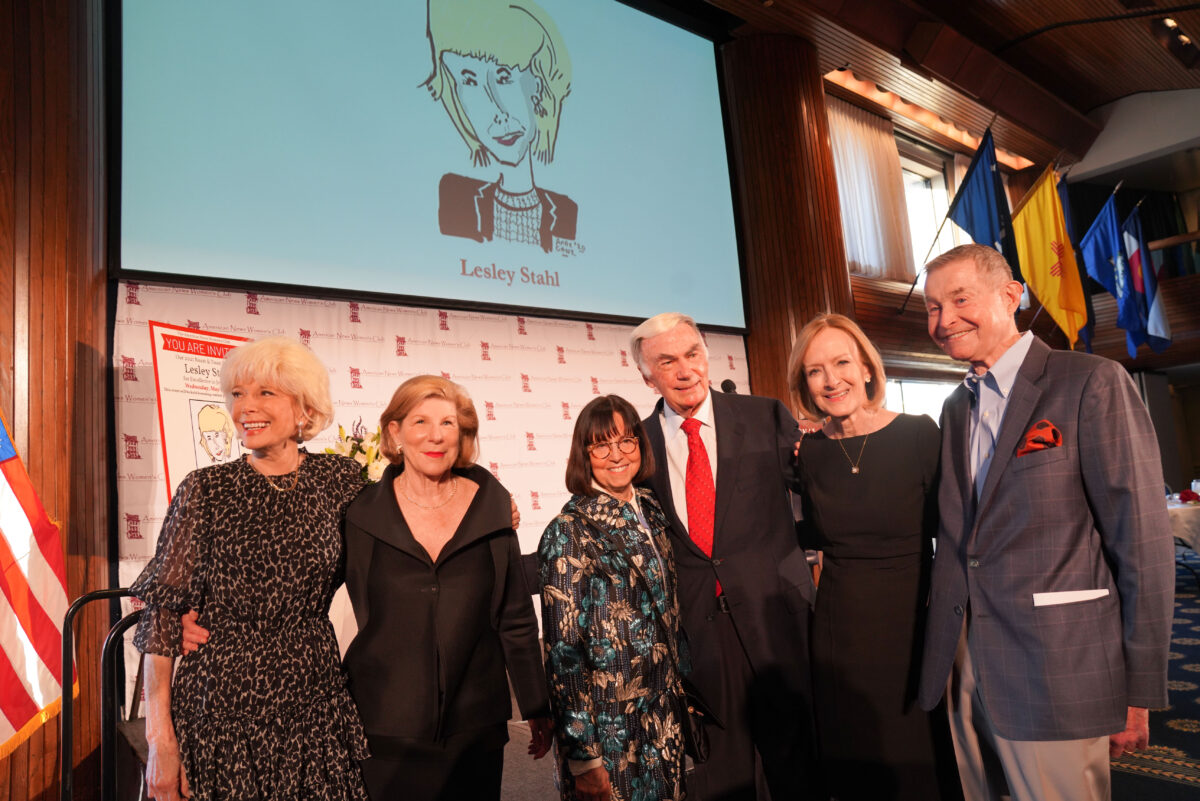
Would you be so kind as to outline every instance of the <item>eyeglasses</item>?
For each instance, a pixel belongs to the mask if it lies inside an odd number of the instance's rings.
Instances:
[[[602,459],[610,458],[614,444],[622,454],[630,455],[637,451],[639,446],[639,440],[635,437],[627,437],[615,442],[603,442],[592,444],[587,448],[590,453],[597,458]]]

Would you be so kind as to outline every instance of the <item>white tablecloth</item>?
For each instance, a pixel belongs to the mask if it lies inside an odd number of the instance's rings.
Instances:
[[[1200,504],[1187,504],[1172,502],[1168,502],[1168,511],[1171,524],[1172,535],[1186,543],[1194,550],[1200,551]]]

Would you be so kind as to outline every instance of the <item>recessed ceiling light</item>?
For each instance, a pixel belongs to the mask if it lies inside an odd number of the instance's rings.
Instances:
[[[1167,27],[1173,29],[1177,27],[1177,22],[1173,18],[1167,17],[1162,20],[1163,24]]]

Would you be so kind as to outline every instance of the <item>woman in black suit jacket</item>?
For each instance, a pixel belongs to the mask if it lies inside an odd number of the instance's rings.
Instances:
[[[436,376],[418,376],[400,385],[381,418],[384,452],[392,463],[379,483],[366,488],[348,509],[346,523],[346,582],[359,629],[344,658],[350,689],[362,717],[372,756],[362,766],[371,800],[498,799],[510,708],[507,668],[522,715],[530,721],[533,738],[529,751],[539,759],[550,747],[549,707],[531,598],[520,567],[518,543],[511,522],[510,495],[488,471],[474,464],[478,416],[464,389]]]

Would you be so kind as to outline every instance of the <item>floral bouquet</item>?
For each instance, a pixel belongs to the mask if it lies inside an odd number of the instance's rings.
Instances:
[[[1200,493],[1187,489],[1189,490],[1184,490],[1179,493],[1179,501],[1185,503],[1195,503],[1200,502]]]
[[[352,426],[349,435],[341,424],[338,428],[338,435],[334,447],[326,448],[325,453],[341,455],[353,459],[362,466],[362,477],[368,482],[379,482],[389,462],[381,450],[381,429],[377,426],[373,432],[368,432],[359,417]]]

